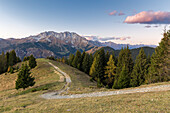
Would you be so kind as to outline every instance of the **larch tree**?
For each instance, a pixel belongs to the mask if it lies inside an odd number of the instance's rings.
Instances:
[[[108,63],[107,61],[107,66],[105,68],[105,83],[106,87],[111,88],[112,88],[114,81],[116,73],[116,69],[115,62],[112,55],[111,54]]]

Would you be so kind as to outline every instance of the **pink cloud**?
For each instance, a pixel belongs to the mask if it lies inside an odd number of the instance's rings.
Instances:
[[[135,24],[133,23],[148,24],[170,24],[170,12],[165,12],[157,11],[159,12],[148,11],[144,11],[142,12],[141,12],[132,16],[128,16],[125,20],[124,23]]]
[[[109,13],[109,15],[116,15],[117,13],[117,11],[115,9],[114,11]]]
[[[117,15],[121,16],[126,14],[125,13],[124,14],[121,10],[120,13]]]

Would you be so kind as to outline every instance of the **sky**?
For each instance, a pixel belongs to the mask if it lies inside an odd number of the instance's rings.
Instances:
[[[103,41],[111,41],[116,43],[141,44],[153,44],[158,45],[162,37],[163,31],[164,33],[164,28],[169,29],[170,19],[170,0],[0,0],[0,38],[22,38],[27,37],[31,35],[36,35],[42,32],[47,31],[63,32],[66,31],[75,32],[82,36],[85,36],[87,39]]]

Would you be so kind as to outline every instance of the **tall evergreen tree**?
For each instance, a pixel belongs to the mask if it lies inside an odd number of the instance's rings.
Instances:
[[[130,83],[132,87],[140,86],[140,85],[144,83],[145,79],[145,74],[147,71],[147,66],[146,68],[147,64],[147,58],[145,53],[144,52],[143,48],[142,47],[136,59],[135,63],[131,76],[131,82]]]
[[[112,88],[114,81],[114,80],[116,73],[116,68],[114,60],[112,55],[111,54],[108,63],[107,61],[107,66],[105,68],[105,84],[108,88]]]
[[[110,56],[109,51],[107,51],[105,57],[105,59],[106,65],[109,60]]]
[[[117,66],[118,59],[116,57],[114,52],[113,50],[112,55],[113,59],[115,63],[115,66]]]
[[[4,72],[6,72],[8,67],[7,66],[7,60],[3,51],[2,54],[0,56],[0,74]]]
[[[6,58],[7,63],[7,67],[9,67],[9,52],[6,52],[5,58]]]
[[[124,65],[121,72],[117,83],[117,87],[116,88],[120,89],[124,88],[128,88],[130,84],[130,77],[128,73],[128,71],[125,65]]]
[[[37,65],[36,59],[35,59],[33,55],[32,54],[29,58],[29,65],[31,69],[36,67]]]
[[[83,71],[83,67],[82,64],[86,53],[85,52],[84,50],[83,53],[81,55],[81,61],[80,66],[80,70]]]
[[[121,73],[124,66],[125,66],[126,70],[128,75],[126,75],[130,77],[133,69],[133,61],[131,55],[131,53],[128,46],[127,47],[127,48],[122,49],[124,48],[122,48],[119,54],[117,67],[116,72],[116,76],[114,84],[114,86],[112,87],[117,88],[118,86],[118,84],[117,83]],[[127,85],[130,86],[130,85],[131,84]],[[129,83],[128,81],[127,83]]]
[[[81,53],[78,49],[76,53],[76,54],[72,63],[73,67],[74,67],[80,70],[81,66],[80,68],[81,64]]]
[[[118,88],[118,83],[117,85],[119,77],[119,76],[122,70],[123,66],[125,63],[124,59],[125,57],[125,51],[122,47],[119,53],[117,66],[116,70],[116,74],[114,82],[113,88]]]
[[[87,53],[85,53],[85,56],[83,60],[82,67],[83,71],[87,74],[89,74],[91,64],[90,63],[90,55]]]
[[[17,57],[15,51],[16,50],[12,50],[9,54],[9,65],[12,66],[17,63]]]
[[[90,54],[90,68],[93,63],[93,61],[94,59],[92,54]]]
[[[94,79],[97,81],[99,87],[103,85],[104,79],[104,74],[105,60],[105,54],[104,49],[101,49],[98,53],[98,54],[95,58],[93,62],[92,66],[90,70],[90,74],[93,78]]]
[[[164,37],[159,44],[159,45],[155,50],[155,54],[152,55],[151,60],[151,66],[149,68],[149,72],[147,78],[147,82],[149,83],[160,82],[165,81],[169,81],[170,79],[170,70],[169,72],[170,66],[170,29],[169,31],[164,33]]]
[[[17,90],[21,88],[23,88],[25,91],[25,87],[26,88],[30,86],[33,86],[35,84],[34,80],[35,78],[29,75],[31,74],[30,71],[30,70],[27,64],[23,65],[25,64],[23,64],[19,73],[18,72],[18,77],[16,81],[15,87]]]
[[[72,63],[74,59],[74,55],[72,54],[70,54],[69,57],[68,62],[71,67],[72,65]]]

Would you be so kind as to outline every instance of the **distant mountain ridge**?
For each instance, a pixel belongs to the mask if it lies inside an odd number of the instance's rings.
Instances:
[[[111,47],[115,49],[119,49],[128,45],[123,44],[117,44],[113,42],[107,42],[103,43],[96,41],[88,40],[85,38],[81,36],[76,33],[72,32],[64,32],[58,33],[53,31],[49,31],[47,32],[43,32],[37,35],[30,36],[25,38],[17,39],[13,38],[5,39],[1,39],[0,37],[0,53],[3,51],[9,51],[13,49],[15,49],[16,52],[19,57],[22,58],[25,56],[28,56],[32,54],[37,58],[43,58],[49,56],[55,56],[60,57],[67,56],[71,53],[75,54],[74,53],[79,49],[81,51],[85,50],[86,51],[93,49],[93,48],[107,46]],[[134,45],[129,45],[130,50],[132,48],[139,47],[139,45]],[[146,46],[144,45],[140,45],[141,46]]]

